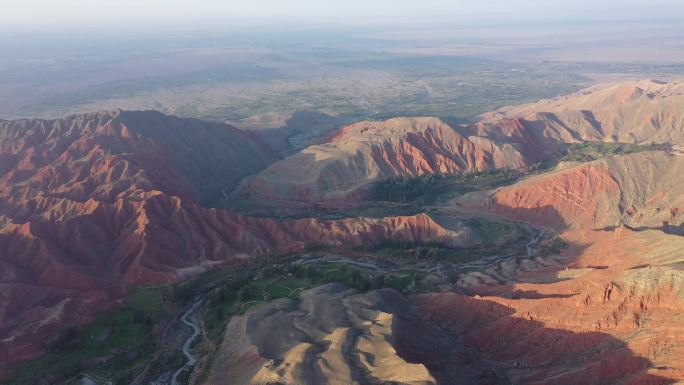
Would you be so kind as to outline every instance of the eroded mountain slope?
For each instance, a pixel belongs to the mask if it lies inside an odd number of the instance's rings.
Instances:
[[[653,151],[612,157],[578,165],[566,164],[553,171],[529,178],[512,185],[489,192],[476,192],[457,199],[454,203],[499,213],[514,218],[561,229],[568,228],[601,229],[624,225],[636,228],[655,228],[677,232],[683,218],[680,211],[684,205],[684,156],[678,153],[669,153],[661,151]]]
[[[684,82],[665,83],[645,80],[592,87],[573,94],[520,106],[503,108],[480,116],[475,123],[452,128],[435,118],[398,118],[380,122],[361,122],[342,129],[324,143],[311,146],[281,161],[275,163],[256,176],[244,182],[235,196],[268,206],[285,206],[294,204],[356,200],[363,198],[363,188],[374,181],[396,176],[418,176],[428,174],[448,174],[499,169],[524,169],[539,162],[558,158],[568,144],[589,141],[598,141],[645,144],[656,143],[676,147],[684,143],[684,115],[680,107],[684,101]]]
[[[36,356],[45,349],[47,337],[66,325],[83,324],[96,311],[112,305],[131,285],[155,282],[170,282],[217,265],[240,262],[250,257],[295,252],[309,246],[324,245],[349,248],[388,239],[403,240],[439,239],[451,245],[471,245],[479,241],[465,225],[447,230],[425,215],[374,219],[276,221],[236,215],[227,210],[207,209],[193,202],[213,190],[212,181],[230,182],[265,165],[270,156],[262,145],[229,126],[173,118],[150,112],[85,114],[54,121],[32,120],[1,122],[0,147],[2,169],[0,215],[0,284],[3,294],[0,299],[0,346],[5,354],[0,362],[0,372],[19,360]]]
[[[399,175],[414,176],[429,174],[449,174],[507,168],[516,169],[525,167],[529,162],[538,160],[534,155],[528,156],[520,152],[514,145],[496,143],[485,137],[464,136],[437,118],[396,118],[381,122],[365,121],[343,128],[325,143],[309,147],[283,160],[273,164],[253,178],[246,180],[240,187],[236,195],[267,205],[275,205],[301,201],[310,202],[352,199],[363,194],[361,190],[373,181]]]
[[[564,142],[569,143],[581,141],[599,141],[633,143],[666,143],[676,146],[684,145],[684,111],[680,108],[684,102],[684,83],[677,81],[667,83],[650,80],[642,80],[590,87],[572,94],[522,105],[508,107],[481,115],[477,123],[469,126],[468,130],[474,134],[488,136],[502,140],[508,139],[525,144],[525,151],[536,151],[541,153]]]
[[[508,283],[484,284],[473,278],[469,288],[480,294],[472,296],[451,292],[405,296],[389,289],[362,294],[338,285],[323,286],[303,293],[298,301],[286,300],[262,305],[230,321],[206,384],[360,384],[391,382],[399,384],[453,384],[455,378],[461,384],[672,384],[684,378],[684,372],[681,310],[684,306],[684,272],[671,264],[680,260],[677,249],[683,246],[681,237],[651,230],[640,233],[624,229],[616,232],[573,231],[565,234],[572,247],[563,252],[559,264],[555,256],[537,257],[537,268],[521,267]],[[490,271],[467,273],[474,278]]]

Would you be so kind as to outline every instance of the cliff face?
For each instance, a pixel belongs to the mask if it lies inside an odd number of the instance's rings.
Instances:
[[[310,202],[353,199],[355,193],[371,182],[394,176],[416,176],[428,174],[446,174],[507,168],[520,168],[526,166],[529,160],[512,144],[497,143],[484,137],[464,136],[436,118],[398,118],[380,122],[362,122],[343,128],[325,143],[311,146],[284,160],[274,163],[265,170],[242,184],[237,194],[264,204],[275,205],[301,201]]]

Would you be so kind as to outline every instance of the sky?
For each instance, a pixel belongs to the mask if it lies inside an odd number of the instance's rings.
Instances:
[[[550,19],[623,19],[684,17],[684,1],[677,0],[449,0],[0,0],[0,27],[5,28],[38,29],[63,28],[77,28],[98,26],[113,27],[131,24],[198,23],[209,21],[240,21],[245,23],[298,21],[347,23],[442,18],[459,18],[465,20],[519,21]]]

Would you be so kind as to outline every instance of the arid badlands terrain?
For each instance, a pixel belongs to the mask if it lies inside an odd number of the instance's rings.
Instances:
[[[354,123],[283,159],[257,131],[245,131],[220,123],[168,116],[152,111],[116,111],[74,115],[59,120],[0,120],[0,380],[11,382],[26,365],[54,349],[53,338],[64,330],[85,330],[99,312],[116,310],[139,287],[180,285],[223,269],[248,269],[264,261],[272,265],[304,255],[335,256],[362,267],[357,279],[372,279],[386,270],[408,267],[419,274],[406,286],[382,285],[352,288],[339,278],[321,282],[308,275],[309,284],[283,296],[265,296],[221,319],[216,338],[202,314],[211,310],[210,291],[193,291],[194,298],[206,298],[195,316],[202,332],[194,348],[200,363],[184,372],[184,383],[220,385],[257,384],[684,384],[684,153],[684,83],[643,80],[596,86],[565,96],[492,111],[467,124],[451,125],[432,117],[406,117]],[[430,181],[459,181],[467,176],[470,186],[403,213],[402,202],[383,199],[378,186],[387,181]],[[103,376],[94,363],[79,357],[79,369],[95,381]],[[492,240],[482,222],[517,231]],[[51,372],[33,383],[61,383],[66,373]],[[181,314],[170,310],[171,317],[153,328],[155,336]],[[504,182],[483,186],[480,181],[506,173]],[[145,376],[136,372],[127,383],[148,383]],[[245,207],[259,207],[260,216],[245,215]],[[158,352],[136,361],[155,362]]]

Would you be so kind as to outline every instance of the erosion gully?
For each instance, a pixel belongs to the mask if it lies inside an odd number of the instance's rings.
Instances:
[[[444,269],[467,268],[485,269],[508,258],[514,258],[524,254],[531,257],[535,252],[537,247],[544,238],[547,232],[525,223],[517,223],[517,225],[526,232],[528,241],[519,249],[505,253],[483,257],[479,261],[461,264],[452,262],[446,266],[441,264],[428,269],[418,269],[427,273],[437,272]],[[180,321],[193,332],[184,340],[181,350],[185,358],[184,364],[175,370],[168,384],[173,385],[183,385],[181,377],[185,371],[191,371],[200,358],[190,348],[202,334],[200,318],[196,315],[205,299],[198,295],[180,317]],[[392,271],[406,267],[393,264],[384,263],[367,259],[361,260],[338,255],[327,255],[318,257],[302,256],[296,257],[294,260],[304,263],[345,263],[366,271]]]

